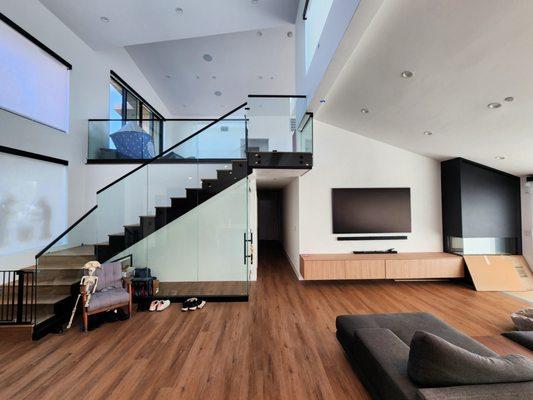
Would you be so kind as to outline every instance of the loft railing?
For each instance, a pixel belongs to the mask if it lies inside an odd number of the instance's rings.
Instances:
[[[0,301],[0,324],[34,324],[36,320],[36,270],[7,270],[5,271],[0,271],[1,286]]]
[[[228,160],[240,158],[239,147],[231,146],[232,152],[220,151],[220,148],[228,148],[230,143],[240,140],[246,129],[246,118],[233,117],[235,118],[225,118],[222,123],[215,123],[221,119],[177,119],[155,120],[125,119],[89,119],[88,124],[88,152],[87,159],[88,163],[141,163],[160,155],[164,155],[157,162],[164,163],[188,163],[197,161],[215,163],[221,160]],[[196,132],[202,130],[204,127],[210,135],[217,136],[219,140],[214,140],[212,145],[206,142],[198,152],[190,147],[183,146],[170,152],[163,150],[187,138],[191,131]],[[224,146],[220,146],[220,140],[224,141]]]

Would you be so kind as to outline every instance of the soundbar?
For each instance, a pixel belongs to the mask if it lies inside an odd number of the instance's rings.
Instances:
[[[376,240],[405,240],[409,238],[406,236],[340,236],[336,238],[339,241],[357,241]]]

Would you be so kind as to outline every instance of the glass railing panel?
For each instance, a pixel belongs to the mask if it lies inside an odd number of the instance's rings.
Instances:
[[[247,225],[246,186],[247,164],[242,160],[246,137],[245,120],[235,121],[235,116],[230,122],[222,120],[181,144],[168,150],[167,154],[173,153],[187,156],[188,162],[170,163],[153,161],[99,194],[99,207],[109,210],[118,209],[126,201],[128,210],[142,211],[146,208],[145,214],[154,216],[154,225],[152,231],[145,231],[141,240],[107,257],[117,259],[131,255],[134,266],[148,266],[159,281],[159,297],[222,295],[223,288],[228,295],[241,295],[247,291],[247,271],[243,256],[243,235]],[[119,216],[101,216],[107,225],[105,232],[120,225],[129,223],[129,213],[119,212]],[[205,252],[208,247],[221,250],[221,257],[206,258]],[[221,158],[221,163],[201,162],[207,158]],[[234,133],[222,128],[234,123]],[[216,141],[216,148],[210,149],[209,143]],[[137,198],[129,199],[133,190]],[[217,135],[223,136],[225,140],[217,140]],[[240,161],[232,162],[227,159]]]
[[[248,247],[245,241],[248,225],[247,217],[248,211],[247,205],[248,179],[244,178],[198,207],[198,281],[206,283],[202,285],[205,295],[239,296],[247,295],[248,283],[248,258],[246,258]]]
[[[130,245],[142,239],[143,233],[153,230],[155,215],[154,210],[148,208],[148,169],[144,166],[97,194],[97,242],[96,251],[99,261],[108,261]],[[139,254],[134,261],[136,266],[146,266],[146,250],[143,255]]]
[[[248,100],[248,150],[254,152],[295,152],[299,151],[299,136],[298,127],[303,117],[301,110],[304,106],[306,101],[305,97],[289,97],[285,96],[275,97],[270,96],[266,97],[250,96]]]
[[[159,154],[161,150],[163,131],[163,121],[159,120],[88,120],[88,160],[148,160]]]
[[[97,209],[94,208],[67,232],[63,234],[60,238],[36,258],[38,265],[46,256],[64,254],[68,253],[73,254],[83,254],[85,255],[94,254],[94,246],[97,242]]]
[[[296,134],[296,151],[298,152],[313,153],[313,118],[312,114],[306,114],[302,120],[297,130]]]

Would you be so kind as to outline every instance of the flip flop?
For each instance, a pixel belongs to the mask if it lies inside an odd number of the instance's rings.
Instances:
[[[157,300],[155,300],[151,302],[149,309],[150,312],[156,311],[158,307],[159,303],[159,301]]]
[[[157,310],[158,312],[163,311],[170,306],[171,302],[168,300],[162,300],[164,301],[160,301],[159,305],[157,306]]]

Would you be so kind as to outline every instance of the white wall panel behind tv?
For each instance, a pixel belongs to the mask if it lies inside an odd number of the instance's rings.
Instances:
[[[66,166],[14,155],[0,153],[0,218],[0,268],[9,266],[1,265],[2,257],[33,249],[42,249],[62,232],[66,229],[67,217],[67,170]]]
[[[0,22],[0,108],[63,131],[68,132],[69,114],[69,72],[68,68],[5,23]]]

